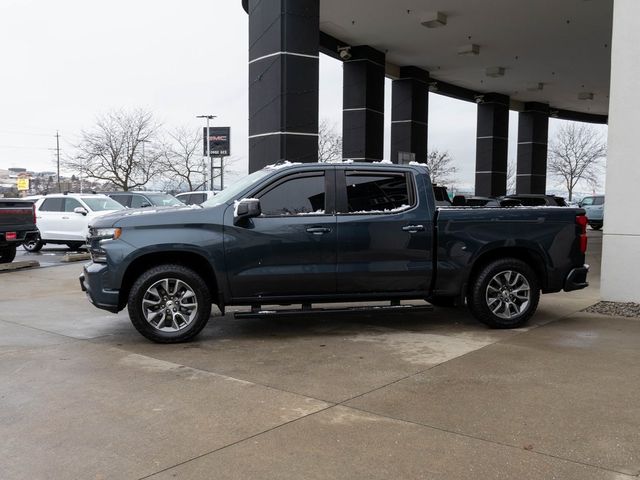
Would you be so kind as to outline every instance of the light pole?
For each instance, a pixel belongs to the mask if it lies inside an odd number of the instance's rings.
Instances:
[[[208,114],[210,115],[199,115],[195,118],[206,118],[206,135],[205,137],[207,153],[210,163],[210,190],[213,190],[214,177],[213,172],[213,160],[211,156],[210,149],[209,133],[210,121],[216,118],[218,116]]]

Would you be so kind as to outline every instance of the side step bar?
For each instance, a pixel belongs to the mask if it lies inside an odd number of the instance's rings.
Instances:
[[[389,305],[362,306],[344,307],[318,307],[314,308],[309,304],[305,304],[299,309],[263,309],[258,305],[252,306],[251,311],[234,313],[234,318],[238,319],[247,318],[259,318],[281,316],[287,316],[319,314],[352,313],[393,313],[404,312],[409,313],[416,312],[433,311],[432,305],[403,305],[394,301]]]

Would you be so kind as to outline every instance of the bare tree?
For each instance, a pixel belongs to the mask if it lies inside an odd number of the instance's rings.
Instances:
[[[453,159],[447,151],[441,152],[437,149],[435,149],[428,153],[427,157],[426,164],[429,169],[431,177],[431,182],[439,184],[451,184],[454,180],[454,176],[458,169],[453,164]]]
[[[571,122],[561,126],[556,136],[549,146],[549,160],[548,169],[551,174],[561,179],[568,192],[568,201],[572,200],[573,190],[579,182],[585,181],[594,189],[599,182],[601,160],[606,157],[607,147],[600,134],[590,125]]]
[[[318,139],[318,162],[328,162],[337,161],[342,159],[342,136],[338,134],[335,128],[335,124],[331,124],[328,119],[322,119],[319,124]]]
[[[96,125],[90,130],[82,131],[80,141],[76,148],[77,154],[65,162],[68,169],[80,172],[86,178],[98,181],[108,182],[116,188],[126,191],[144,186],[159,173],[162,149],[154,143],[157,139],[158,126],[150,112],[139,109],[131,112],[119,111],[112,111],[98,118]]]
[[[168,134],[168,140],[164,143],[161,162],[163,183],[166,190],[183,190],[192,191],[202,188],[205,182],[205,174],[208,167],[202,155],[202,146],[203,142],[201,129],[192,130],[185,127],[179,127]]]

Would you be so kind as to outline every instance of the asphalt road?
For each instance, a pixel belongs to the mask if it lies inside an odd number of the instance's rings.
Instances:
[[[62,258],[69,253],[75,253],[76,251],[70,249],[65,245],[46,245],[38,252],[34,253],[25,251],[22,247],[19,247],[16,256],[15,261],[24,261],[35,260],[39,262],[41,267],[45,267],[67,265],[68,263],[62,262]]]

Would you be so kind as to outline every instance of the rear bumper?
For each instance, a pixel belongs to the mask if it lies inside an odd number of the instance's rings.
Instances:
[[[588,286],[587,276],[589,269],[589,265],[584,265],[581,267],[575,268],[570,271],[565,280],[564,285],[564,291],[568,292],[571,291],[582,289]]]
[[[19,246],[24,243],[31,240],[36,240],[39,236],[39,230],[25,231],[21,231],[17,230],[19,231],[15,231],[16,235],[16,240],[6,240],[5,232],[0,233],[0,247],[11,246]]]
[[[104,287],[104,277],[108,265],[92,263],[84,265],[83,272],[79,277],[80,287],[86,293],[89,300],[95,307],[115,313],[119,312],[119,291],[106,289]]]

